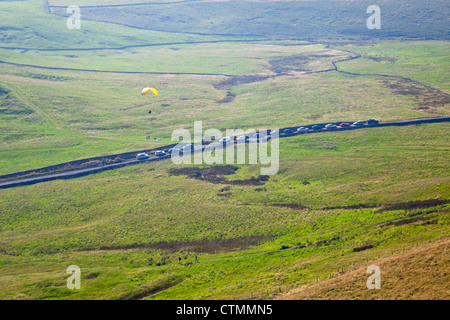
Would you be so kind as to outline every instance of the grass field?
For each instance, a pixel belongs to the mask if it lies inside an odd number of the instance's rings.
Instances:
[[[195,120],[202,120],[204,128],[231,128],[254,129],[300,125],[310,123],[378,118],[384,121],[448,115],[448,97],[416,84],[392,78],[352,76],[335,72],[313,73],[319,71],[332,69],[331,62],[344,59],[352,54],[320,45],[260,43],[256,44],[234,43],[223,44],[201,44],[181,46],[179,51],[162,48],[153,49],[161,58],[170,50],[184,59],[176,59],[181,67],[149,65],[149,70],[169,72],[177,71],[198,72],[203,71],[204,75],[188,74],[154,74],[100,73],[43,69],[1,64],[0,84],[3,89],[1,99],[5,105],[14,100],[16,111],[3,109],[2,126],[1,173],[37,168],[61,162],[113,152],[134,150],[171,143],[170,137],[173,130],[182,127],[191,129]],[[445,78],[440,71],[445,72],[446,64],[442,63],[441,68],[430,71],[426,58],[419,69],[420,60],[416,58],[413,80],[422,80],[426,85],[445,84]],[[51,53],[47,61],[57,67],[89,67],[87,60],[81,66],[76,58],[64,57],[60,60],[55,59],[61,53]],[[351,61],[359,61],[360,68],[348,68],[348,62],[338,63],[339,68],[362,74],[372,71],[371,60],[361,58]],[[117,60],[117,64],[105,64],[106,68],[125,70],[133,64],[119,53],[97,59]],[[402,61],[395,61],[395,70],[380,70],[392,75],[410,71],[412,66]],[[157,87],[161,94],[157,97],[141,97],[139,91],[146,85]],[[199,52],[209,57],[210,64],[201,68],[195,63]],[[432,42],[427,47],[439,49],[446,43]],[[219,59],[224,52],[230,52],[229,60]],[[408,44],[424,48],[424,43],[412,42]],[[439,81],[426,81],[424,74]],[[215,72],[222,72],[230,76],[213,75]],[[23,54],[13,54],[19,61]],[[368,70],[363,68],[362,61],[368,64]],[[48,146],[52,146],[52,153],[48,153]]]
[[[323,297],[323,289],[333,288],[347,298],[409,298],[392,289],[391,295],[360,295],[359,280],[365,282],[368,275],[355,272],[371,262],[379,262],[394,278],[400,271],[389,266],[408,249],[407,261],[424,262],[417,252],[449,238],[449,123],[399,127],[381,127],[280,138],[280,170],[275,176],[260,177],[260,165],[213,166],[177,166],[169,160],[141,164],[74,179],[53,181],[9,189],[0,189],[0,299],[271,299],[306,285],[312,298]],[[82,8],[84,17],[81,30],[67,30],[64,14],[67,1],[50,0],[51,15],[38,0],[0,1],[0,175],[83,158],[169,145],[174,129],[193,129],[194,121],[203,121],[203,129],[260,129],[375,118],[384,121],[449,116],[449,64],[444,1],[381,2],[385,28],[376,40],[358,28],[365,23],[366,1],[353,1],[351,11],[345,1],[254,2],[250,1],[197,1],[178,3],[173,1],[115,0],[107,4],[151,3],[144,6]],[[81,266],[82,290],[68,290],[66,268],[70,265]],[[424,287],[421,297],[434,298],[444,287],[436,283]],[[145,85],[157,88],[160,95],[143,97],[139,94]],[[99,6],[105,1],[77,1],[80,6]],[[437,260],[435,271],[445,269],[445,258]],[[144,19],[149,9],[164,8],[148,19]],[[415,273],[418,283],[426,283],[426,274]],[[345,270],[348,277],[343,286],[339,276]],[[421,14],[420,29],[415,20]]]
[[[295,55],[303,57],[302,66],[307,70],[320,70],[325,67],[329,67],[332,58],[338,59],[340,55],[346,57],[346,52],[331,52],[325,49],[323,45],[306,45],[302,44],[296,45],[277,45],[277,42],[237,43],[221,43],[183,44],[118,50],[54,51],[28,51],[24,54],[19,51],[1,50],[3,61],[29,65],[56,68],[64,68],[99,71],[111,71],[135,73],[149,72],[160,73],[172,73],[179,74],[188,73],[237,75],[270,73],[270,66],[267,61],[273,60]],[[313,65],[311,62],[312,58],[316,58]],[[296,62],[300,64],[301,58]]]
[[[67,18],[49,14],[44,11],[42,0],[26,0],[24,1],[0,1],[0,18],[1,48],[45,49],[96,48],[114,48],[132,45],[136,46],[168,42],[179,42],[205,40],[214,40],[223,39],[223,37],[203,36],[142,30],[106,23],[83,20],[81,29],[67,29]]]
[[[450,92],[450,85],[447,71],[441,72],[443,70],[447,70],[450,60],[448,53],[450,50],[450,43],[446,42],[421,41],[415,42],[385,42],[376,44],[372,46],[356,46],[352,45],[337,47],[338,48],[360,54],[363,58],[339,63],[341,70],[358,73],[383,74],[406,77],[446,92]]]
[[[345,39],[398,38],[448,39],[446,11],[450,7],[445,0],[434,1],[402,0],[398,1],[380,0],[377,4],[382,10],[383,27],[378,30],[369,30],[365,24],[370,15],[365,12],[373,2],[369,1],[207,1],[194,1],[156,4],[143,0],[144,5],[124,7],[83,7],[83,14],[87,19],[121,24],[145,29],[172,32],[182,32],[190,34],[259,36],[311,40],[336,39]],[[64,8],[52,8],[52,12],[59,15],[66,15]]]
[[[358,132],[332,133],[320,136],[296,137],[281,140],[280,173],[262,185],[255,186],[216,184],[169,173],[176,166],[169,161],[130,167],[70,181],[57,181],[1,191],[2,294],[5,299],[15,291],[17,298],[126,298],[148,292],[159,286],[171,288],[149,297],[182,299],[213,298],[268,298],[282,291],[326,277],[341,267],[346,269],[363,261],[416,244],[448,236],[448,208],[444,206],[390,210],[375,206],[419,200],[448,199],[448,189],[447,123],[388,129],[378,128]],[[75,293],[65,288],[64,265],[77,264],[82,268],[84,289]],[[255,166],[239,166],[236,177],[230,176],[229,181],[247,179],[259,174]],[[375,248],[355,254],[352,249],[368,242]],[[415,217],[410,223],[376,226],[386,222]],[[364,204],[369,208],[348,209],[344,206]],[[294,248],[298,243],[311,245],[304,248]],[[200,262],[191,264],[197,254]],[[113,287],[118,289],[104,291],[103,287]],[[178,264],[177,256],[182,257],[182,266]],[[324,209],[333,205],[338,209]]]

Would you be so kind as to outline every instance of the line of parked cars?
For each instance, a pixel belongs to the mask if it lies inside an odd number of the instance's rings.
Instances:
[[[283,129],[280,133],[280,129],[276,129],[272,130],[263,136],[258,132],[255,133],[251,136],[258,141],[262,139],[270,140],[272,135],[277,134],[287,136],[297,133],[301,134],[309,132],[313,132],[327,130],[335,130],[339,128],[352,127],[361,127],[367,124],[367,125],[371,126],[376,125],[380,122],[375,119],[370,119],[366,121],[361,120],[351,123],[347,122],[343,122],[338,125],[331,123],[327,124],[323,127],[320,125],[313,125],[311,128],[307,127],[300,127],[295,131],[289,128]],[[155,152],[155,156],[165,156],[168,154],[171,155],[175,152],[181,154],[194,151],[194,144],[186,144],[180,149],[176,148],[172,148],[167,151],[167,154],[162,150],[158,150]],[[233,142],[238,143],[249,142],[250,136],[248,135],[241,135],[236,137],[225,137],[220,139],[219,142],[224,145],[228,143]],[[146,160],[150,158],[149,154],[144,153],[140,153],[135,157],[139,160]]]
[[[366,121],[358,121],[351,123],[347,122],[343,122],[338,125],[333,123],[326,124],[326,125],[322,127],[321,125],[314,125],[310,128],[306,127],[300,127],[297,129],[297,133],[301,133],[299,134],[310,132],[310,130],[315,131],[319,131],[326,130],[330,131],[335,130],[339,128],[352,127],[360,127],[366,125],[375,125],[379,123],[379,121],[375,119],[370,119]]]

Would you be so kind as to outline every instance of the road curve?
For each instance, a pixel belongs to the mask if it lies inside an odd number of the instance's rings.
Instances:
[[[112,170],[126,166],[138,164],[144,162],[149,162],[158,161],[170,158],[170,155],[164,156],[154,156],[144,161],[136,160],[135,159],[96,167],[73,170],[65,172],[41,175],[42,176],[27,177],[6,181],[0,182],[0,188],[8,188],[39,183],[42,182],[60,179],[70,179],[96,173],[108,170]],[[310,134],[330,131],[335,132],[367,128],[378,127],[397,126],[414,125],[428,123],[450,122],[450,117],[437,117],[435,118],[430,118],[406,120],[387,122],[381,122],[374,125],[370,125],[343,127],[339,127],[333,130],[313,130],[311,126],[318,125],[323,126],[329,123],[323,123],[307,125],[302,125],[310,130],[305,134]],[[280,138],[287,137],[291,137],[302,133],[294,131],[300,126],[288,127],[280,129]],[[45,173],[45,169],[58,167],[57,165],[48,167],[0,176],[0,180],[11,178],[15,175],[35,173],[41,170]],[[93,158],[78,160],[71,162],[64,163],[64,165],[79,164],[85,161],[95,159],[102,159],[102,157]],[[123,155],[129,156],[143,151],[137,151],[135,152],[129,152],[121,154],[116,154],[110,156],[112,157],[119,157]],[[175,146],[174,144],[168,146],[147,150],[144,152],[163,150]],[[294,132],[290,134],[283,134],[284,129],[292,129]],[[338,122],[329,122],[337,125],[343,121]],[[195,151],[200,151],[208,145],[203,145],[201,149]]]

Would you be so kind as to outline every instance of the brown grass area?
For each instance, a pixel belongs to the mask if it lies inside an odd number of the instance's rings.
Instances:
[[[239,168],[235,166],[229,165],[224,165],[222,166],[214,166],[202,168],[195,167],[179,168],[173,168],[168,171],[170,175],[187,175],[188,178],[206,181],[216,184],[238,185],[245,186],[250,186],[263,185],[269,178],[269,176],[261,175],[257,177],[252,177],[248,179],[238,180],[226,180],[224,176],[234,174]]]
[[[219,238],[211,239],[205,239],[190,241],[172,241],[168,242],[164,241],[152,243],[104,246],[92,251],[125,250],[144,248],[149,248],[163,250],[170,252],[176,252],[185,251],[209,253],[228,252],[246,248],[257,245],[267,240],[272,238],[268,236],[244,236],[226,239]]]
[[[381,272],[381,288],[369,290],[365,284],[370,275],[366,273],[368,265],[361,266],[357,269],[328,280],[311,285],[302,287],[276,298],[280,300],[365,300],[373,299],[382,300],[450,300],[450,257],[449,252],[450,238],[423,245],[410,251],[379,259],[369,265],[379,265]]]
[[[386,80],[382,81],[383,85],[391,89],[394,94],[401,95],[414,95],[419,101],[420,107],[417,108],[420,110],[432,110],[429,108],[444,107],[450,103],[450,96],[442,93],[436,92],[430,88],[422,87],[418,85],[409,83],[407,81],[401,80],[389,81]]]
[[[369,56],[365,57],[365,59],[369,59],[374,61],[379,62],[387,61],[392,63],[396,61],[397,59],[389,57],[378,57]]]

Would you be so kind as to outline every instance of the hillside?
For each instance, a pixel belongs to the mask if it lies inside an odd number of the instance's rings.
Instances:
[[[286,294],[281,295],[276,299],[287,300],[320,299],[343,300],[365,300],[370,299],[393,300],[450,300],[450,263],[449,259],[450,239],[424,244],[410,250],[375,260],[369,264],[380,266],[381,276],[381,289],[375,289],[369,290],[366,285],[367,278],[371,275],[366,273],[369,263],[355,269],[336,276],[331,279],[322,281],[318,283],[300,288]]]
[[[382,30],[368,30],[366,26],[368,0],[322,1],[78,0],[82,16],[81,29],[67,29],[67,7],[73,0],[0,0],[0,176],[29,170],[24,176],[32,176],[38,168],[63,164],[59,170],[74,170],[73,161],[87,159],[80,166],[98,169],[124,160],[119,153],[125,153],[132,164],[89,175],[0,189],[0,300],[186,300],[359,299],[448,299],[448,254],[450,223],[449,120],[425,123],[401,121],[450,116],[449,1],[378,1],[382,11]],[[256,145],[255,139],[245,145],[245,161],[227,151],[213,163],[179,164],[167,157],[153,161],[136,161],[136,153],[175,144],[180,130],[191,133],[201,120],[202,132],[211,129],[230,136],[227,130],[259,130],[337,124],[339,129],[320,128],[270,141],[274,145],[259,149],[259,162],[251,162],[247,152]],[[366,264],[378,264],[382,269],[382,290],[365,292]],[[80,266],[81,288],[73,291],[67,287],[67,266]],[[272,176],[261,173],[264,151],[270,151],[276,172]],[[157,88],[159,95],[140,95],[143,87]],[[378,119],[381,125],[368,125],[368,119]],[[109,156],[106,164],[97,157]],[[367,123],[357,128],[356,120]]]
[[[305,40],[346,39],[351,40],[380,38],[449,39],[448,28],[448,19],[446,13],[449,9],[449,2],[444,0],[433,1],[405,0],[381,0],[376,3],[382,10],[382,27],[378,30],[369,30],[366,25],[366,20],[370,15],[365,12],[373,1],[185,1],[170,3],[153,3],[143,0],[141,5],[131,5],[109,6],[102,2],[100,6],[91,5],[82,7],[84,17],[88,19],[126,25],[148,30],[205,35],[219,35],[301,39]],[[65,16],[65,7],[50,7],[52,13]]]

